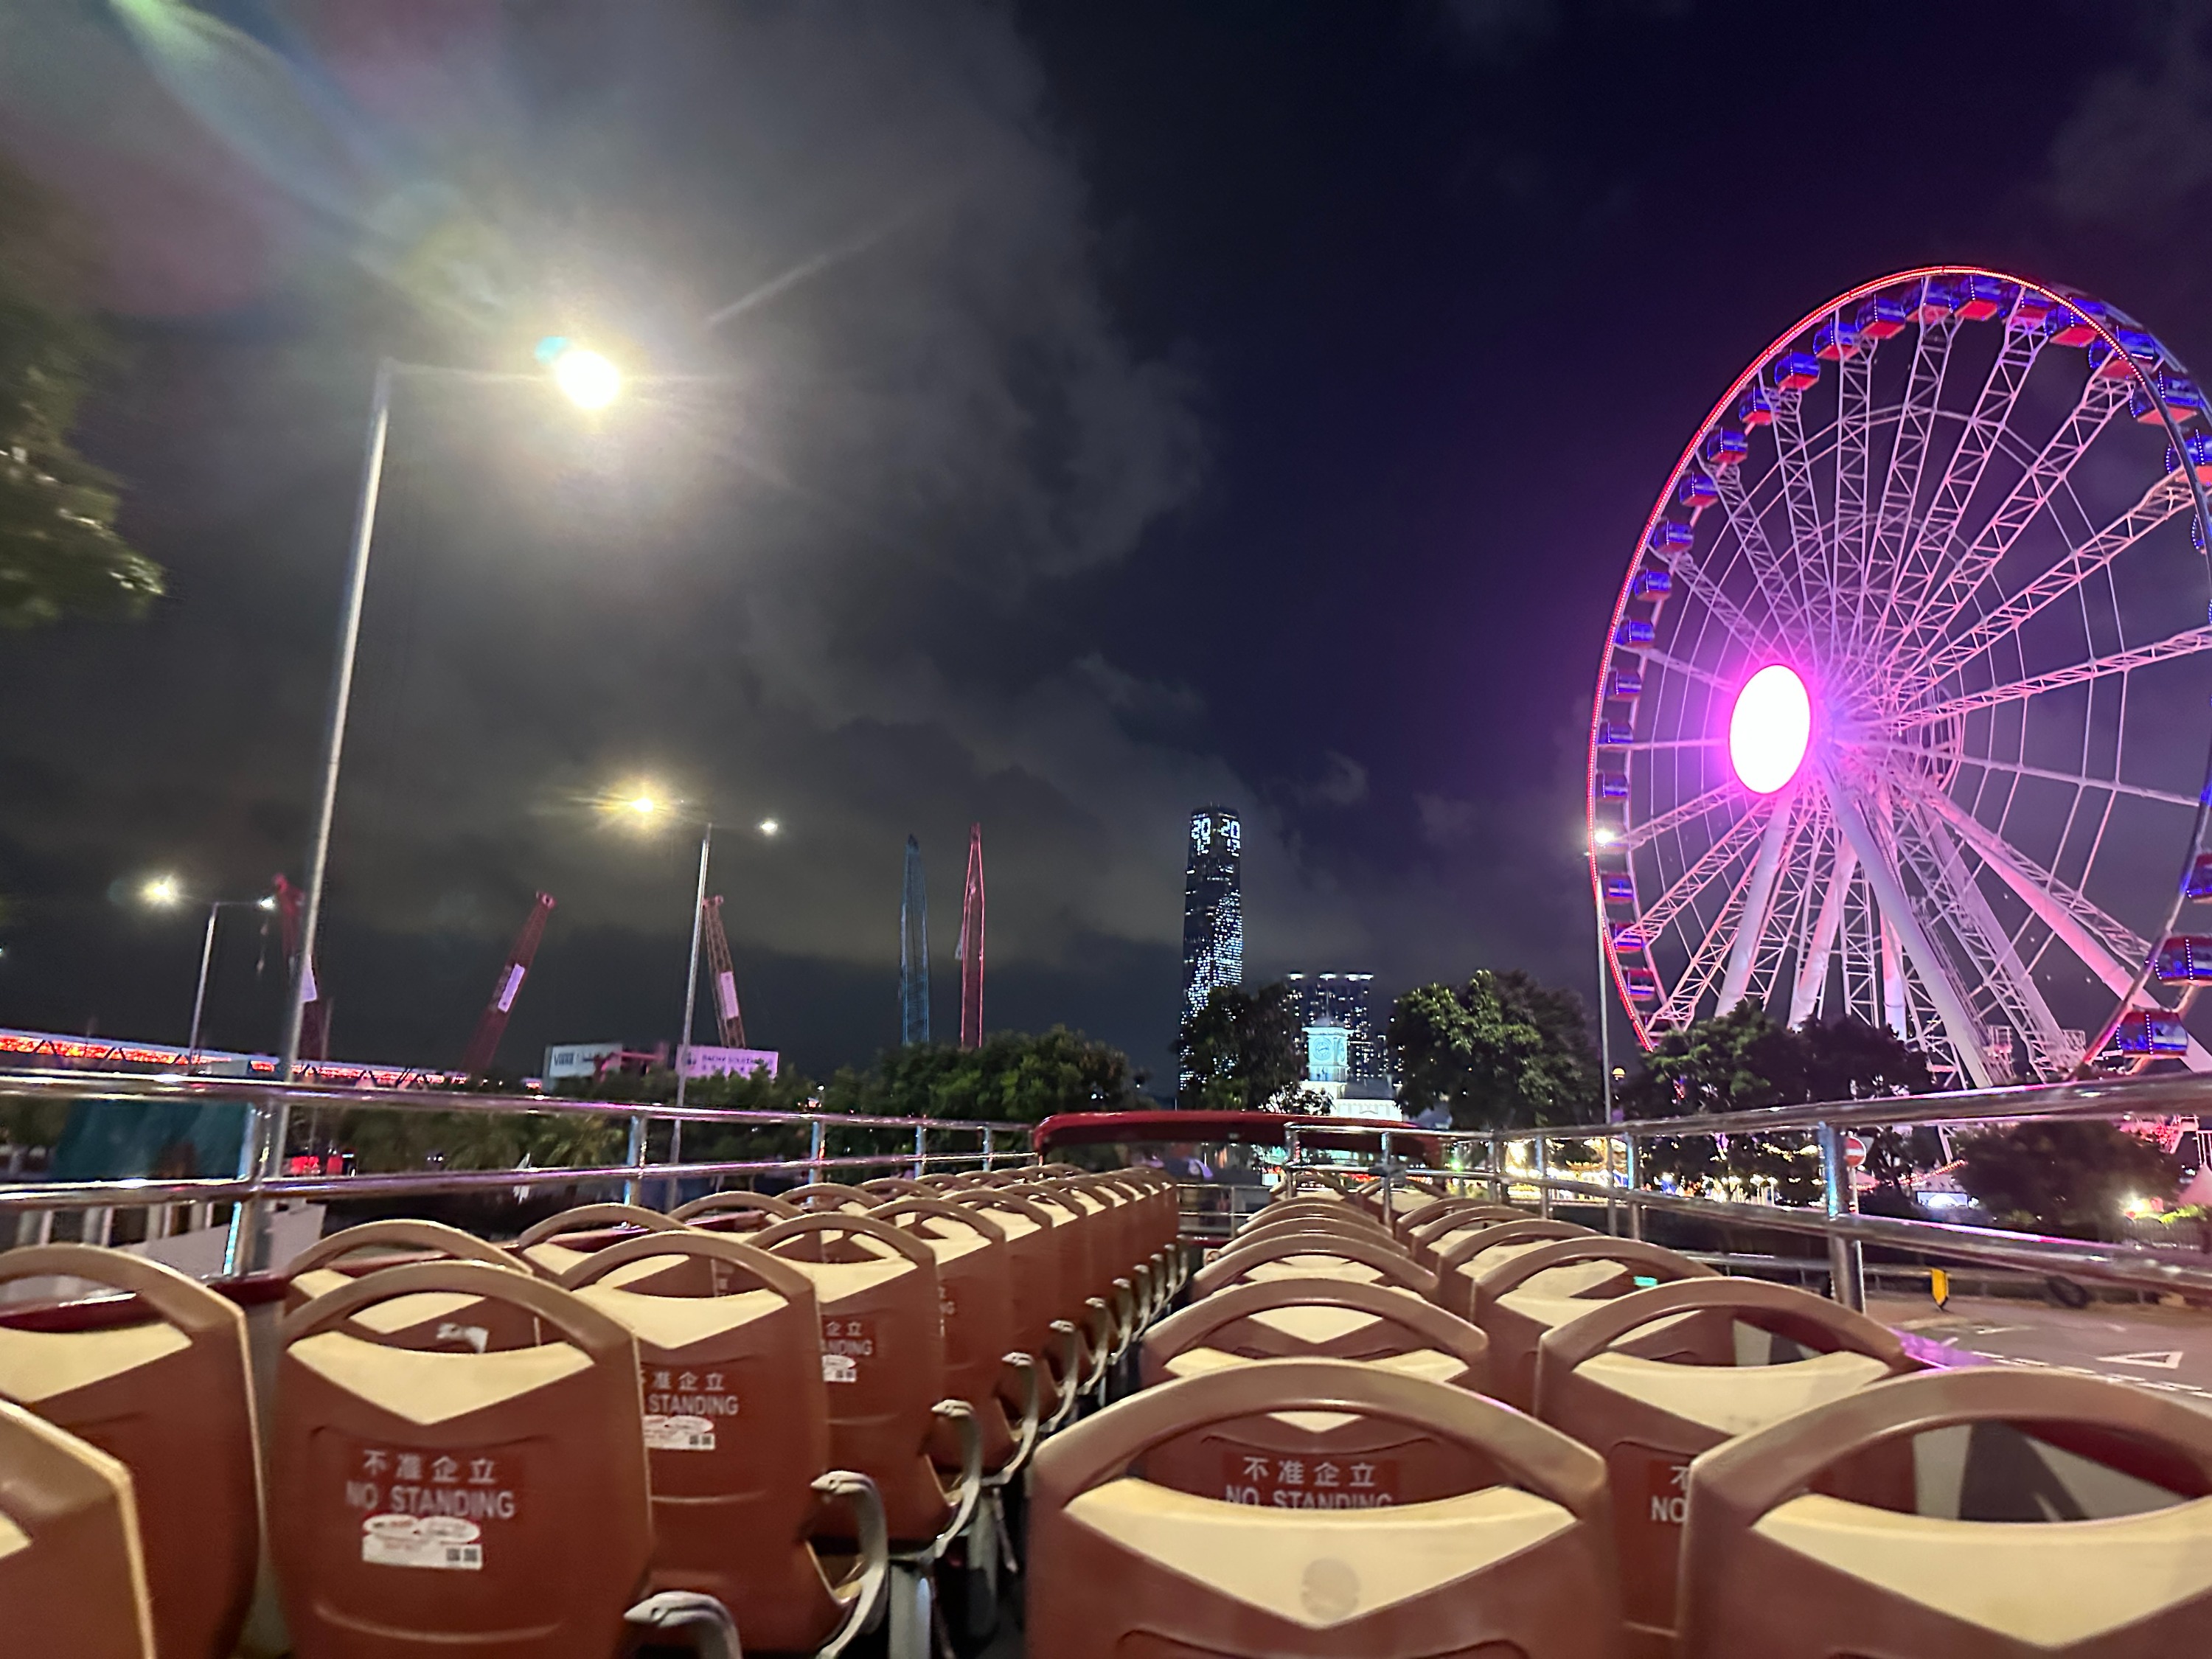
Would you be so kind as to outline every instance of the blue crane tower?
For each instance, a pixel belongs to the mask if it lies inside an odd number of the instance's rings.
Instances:
[[[927,1043],[931,1041],[927,898],[921,848],[917,838],[910,834],[906,841],[900,921],[900,968],[901,1040],[902,1044]]]

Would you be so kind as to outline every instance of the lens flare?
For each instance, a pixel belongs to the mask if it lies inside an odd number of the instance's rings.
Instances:
[[[580,407],[591,410],[601,410],[612,403],[621,390],[621,374],[609,360],[596,352],[572,346],[558,354],[552,364],[553,376],[561,391]]]
[[[1729,743],[1731,763],[1739,781],[1757,794],[1771,794],[1785,787],[1798,772],[1808,748],[1811,732],[1811,709],[1808,692],[1799,674],[1786,665],[1777,664],[1760,669],[1746,684],[1736,699],[1730,721]]]

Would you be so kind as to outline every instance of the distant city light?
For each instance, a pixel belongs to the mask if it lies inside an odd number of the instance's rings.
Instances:
[[[1738,781],[1756,794],[1771,794],[1783,788],[1796,775],[1808,748],[1811,732],[1811,712],[1808,691],[1798,673],[1784,665],[1774,664],[1759,670],[1747,682],[1735,702],[1729,726],[1729,757]]]
[[[757,827],[760,833],[765,836],[774,836],[780,831],[780,823],[773,818],[767,818],[761,821]]]
[[[550,363],[554,380],[563,393],[582,409],[595,410],[607,407],[621,392],[622,374],[608,359],[596,352],[571,344],[558,351]]]
[[[163,875],[148,879],[140,888],[140,897],[145,903],[158,908],[167,908],[178,904],[182,896],[181,883],[174,875]]]
[[[256,908],[265,912],[274,911],[277,907],[277,901],[276,896],[272,894],[262,897],[256,902]]]
[[[1601,826],[1593,832],[1592,839],[1595,845],[1601,848],[1612,845],[1620,839],[1619,833],[1608,827]]]

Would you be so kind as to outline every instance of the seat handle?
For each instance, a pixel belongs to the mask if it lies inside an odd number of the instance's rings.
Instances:
[[[1826,1339],[1834,1348],[1868,1354],[1899,1372],[1910,1365],[1899,1337],[1876,1321],[1827,1299],[1786,1286],[1753,1279],[1722,1277],[1687,1279],[1660,1285],[1591,1304],[1593,1311],[1545,1332],[1539,1343],[1539,1375],[1565,1376],[1640,1328],[1677,1314],[1703,1310],[1773,1316],[1762,1324],[1795,1340]]]
[[[1112,1362],[1114,1314],[1105,1301],[1098,1297],[1090,1297],[1084,1301],[1087,1314],[1090,1359],[1079,1392],[1089,1393],[1101,1385]]]
[[[161,1321],[190,1334],[235,1334],[243,1336],[243,1315],[230,1300],[196,1279],[154,1260],[115,1249],[66,1242],[10,1249],[0,1255],[0,1283],[52,1276],[76,1278],[129,1293]]]
[[[874,1218],[896,1223],[901,1217],[912,1216],[941,1220],[965,1228],[994,1246],[1006,1243],[1006,1231],[992,1219],[971,1208],[923,1194],[908,1194],[892,1198],[869,1212]]]
[[[986,1485],[1002,1487],[1023,1469],[1033,1451],[1039,1434],[1042,1391],[1038,1374],[1039,1362],[1029,1353],[1009,1352],[1002,1356],[1002,1366],[1018,1380],[1019,1423],[1016,1431],[1014,1449],[1002,1467],[986,1478]]]
[[[632,1633],[632,1650],[642,1644],[662,1645],[656,1638],[672,1634],[685,1638],[701,1659],[744,1659],[735,1621],[726,1606],[713,1595],[690,1591],[665,1591],[650,1596],[625,1611],[624,1622]]]
[[[1609,1261],[1631,1269],[1640,1268],[1664,1282],[1721,1277],[1714,1269],[1667,1249],[1639,1241],[1590,1234],[1543,1243],[1513,1259],[1471,1285],[1471,1303],[1476,1309],[1512,1291],[1538,1275],[1554,1267],[1584,1261]]]
[[[362,1250],[383,1246],[433,1253],[439,1256],[523,1270],[525,1264],[508,1250],[446,1224],[418,1218],[392,1218],[356,1224],[327,1236],[292,1260],[284,1270],[289,1278],[343,1261]]]
[[[811,1488],[823,1502],[841,1504],[850,1513],[858,1545],[855,1565],[842,1581],[831,1588],[834,1597],[844,1607],[844,1617],[831,1636],[817,1650],[817,1659],[838,1659],[859,1636],[874,1626],[879,1617],[889,1579],[889,1547],[887,1519],[879,1491],[871,1478],[850,1470],[832,1470],[811,1482]]]
[[[945,1398],[932,1407],[933,1415],[941,1422],[951,1424],[960,1449],[960,1471],[954,1484],[943,1493],[953,1512],[945,1525],[921,1554],[922,1559],[932,1563],[940,1559],[951,1542],[965,1529],[973,1516],[981,1491],[981,1431],[972,1407],[964,1401]]]
[[[1047,1433],[1057,1431],[1071,1416],[1081,1395],[1083,1364],[1079,1333],[1070,1321],[1056,1319],[1050,1322],[1048,1328],[1059,1344],[1058,1389],[1054,1409],[1044,1426]]]
[[[535,1315],[596,1360],[635,1365],[635,1343],[629,1329],[571,1292],[544,1279],[483,1263],[446,1261],[410,1264],[370,1273],[307,1302],[284,1317],[278,1329],[279,1347],[288,1347],[310,1335],[343,1324],[368,1306],[423,1291],[455,1292],[514,1306]]]
[[[556,1282],[565,1290],[578,1291],[630,1262],[650,1259],[702,1258],[726,1265],[788,1302],[813,1300],[813,1285],[804,1273],[765,1250],[732,1235],[685,1228],[672,1232],[652,1232],[623,1241],[591,1255],[565,1272]]]

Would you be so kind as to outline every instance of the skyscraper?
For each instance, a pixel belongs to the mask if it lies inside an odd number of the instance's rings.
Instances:
[[[1182,942],[1183,1016],[1186,1019],[1201,1007],[1215,986],[1242,984],[1243,946],[1240,884],[1241,824],[1235,812],[1211,805],[1192,814],[1188,858]]]
[[[901,914],[901,1041],[902,1044],[928,1043],[931,1040],[927,901],[921,854],[917,838],[910,834],[906,842]]]

